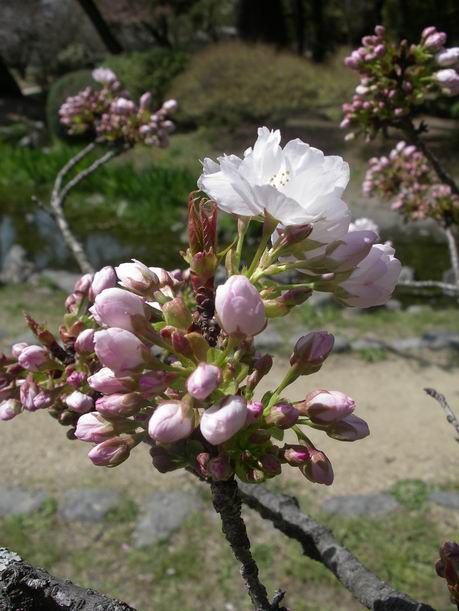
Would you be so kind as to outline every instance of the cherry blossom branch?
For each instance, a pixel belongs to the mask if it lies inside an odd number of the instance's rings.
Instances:
[[[44,569],[36,568],[25,562],[16,554],[4,548],[0,548],[0,608],[4,611],[32,611],[38,609],[53,609],[57,611],[84,609],[88,611],[135,611],[131,606],[121,601],[107,597],[93,590],[80,587],[67,580],[63,580],[53,577]]]
[[[259,514],[263,518],[272,522],[275,527],[290,538],[298,541],[302,546],[304,555],[320,562],[333,573],[343,586],[365,607],[379,611],[434,611],[430,606],[412,599],[407,595],[394,589],[371,572],[349,551],[338,542],[330,531],[301,512],[297,500],[293,497],[275,494],[268,490],[264,486],[239,483],[240,494],[244,503]]]
[[[456,241],[450,226],[445,229],[445,234],[447,239],[450,257],[451,262],[454,275],[455,282],[459,287],[459,259]]]
[[[430,396],[435,399],[443,410],[446,416],[447,421],[453,426],[457,435],[456,439],[459,443],[459,420],[451,408],[445,396],[432,388],[425,388],[424,391]]]
[[[401,281],[397,283],[397,288],[419,289],[419,292],[421,292],[425,289],[439,289],[446,295],[452,296],[456,296],[459,292],[459,287],[453,284],[437,281],[428,280],[424,281]]]
[[[122,153],[128,147],[118,147],[112,148],[103,155],[97,159],[89,166],[77,174],[63,186],[64,180],[67,174],[75,167],[90,153],[95,149],[97,142],[92,142],[70,159],[60,171],[57,176],[52,190],[50,203],[51,213],[62,234],[65,242],[70,249],[82,272],[86,273],[94,271],[81,243],[72,232],[64,212],[65,201],[71,190],[75,188],[79,183],[94,173],[98,168],[107,163],[116,156]]]
[[[241,499],[236,481],[232,479],[227,481],[210,482],[213,504],[216,512],[220,515],[222,523],[222,530],[236,558],[241,564],[241,574],[244,580],[255,610],[260,611],[276,611],[283,597],[283,593],[277,592],[272,603],[269,602],[266,588],[260,581],[258,575],[258,567],[251,553],[246,527],[241,515]]]

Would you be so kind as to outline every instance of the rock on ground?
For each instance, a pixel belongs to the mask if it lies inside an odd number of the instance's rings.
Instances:
[[[392,512],[400,508],[398,501],[390,495],[381,493],[377,494],[342,496],[331,497],[324,502],[323,508],[327,513],[350,517],[357,516],[381,516]]]
[[[110,510],[115,508],[119,504],[120,498],[120,493],[113,490],[83,489],[69,489],[64,493],[62,501],[59,506],[58,513],[59,517],[66,521],[96,522],[102,520]]]
[[[6,517],[14,515],[26,515],[34,512],[40,509],[43,504],[49,497],[44,491],[36,490],[27,490],[20,488],[14,488],[0,487],[0,517]]]

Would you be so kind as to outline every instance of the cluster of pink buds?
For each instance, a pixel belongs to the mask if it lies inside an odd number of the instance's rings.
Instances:
[[[424,30],[418,45],[410,44],[405,40],[397,44],[388,39],[383,26],[377,25],[374,34],[363,38],[361,47],[353,51],[345,60],[345,65],[359,74],[360,78],[351,102],[343,105],[344,117],[341,123],[343,129],[352,129],[345,138],[352,139],[359,133],[363,133],[368,141],[372,139],[380,130],[389,126],[402,124],[405,118],[412,114],[413,109],[423,103],[427,95],[434,95],[444,92],[453,95],[459,94],[459,76],[454,68],[458,63],[459,48],[444,49],[446,34],[437,31],[435,27],[429,27]],[[438,66],[448,66],[439,71]]]
[[[431,217],[441,221],[449,218],[449,222],[457,222],[459,211],[459,197],[452,192],[449,185],[439,183],[436,175],[422,152],[415,147],[402,141],[398,143],[388,156],[370,159],[368,168],[363,184],[363,191],[366,196],[379,196],[385,200],[391,201],[392,208],[408,219],[415,220],[420,220]]]
[[[70,134],[93,133],[99,141],[112,142],[118,144],[122,143],[129,146],[139,142],[149,145],[167,146],[170,132],[174,130],[174,125],[170,119],[170,115],[175,111],[177,104],[175,100],[168,100],[156,111],[151,111],[151,93],[145,93],[141,96],[138,104],[131,100],[127,92],[123,91],[120,83],[114,73],[109,68],[99,68],[93,71],[93,79],[101,85],[100,90],[88,86],[76,95],[68,98],[61,107],[59,111],[61,122],[68,127]]]
[[[368,425],[354,414],[355,401],[341,391],[320,389],[307,392],[293,401],[285,390],[300,377],[316,374],[333,350],[334,337],[325,331],[307,332],[295,342],[285,375],[275,387],[265,391],[274,357],[257,349],[257,338],[273,316],[284,316],[318,290],[332,291],[343,303],[368,307],[388,300],[397,280],[400,264],[389,245],[376,243],[377,235],[369,229],[349,228],[349,210],[340,197],[350,175],[347,165],[339,157],[328,157],[297,139],[280,148],[280,133],[262,128],[255,146],[240,160],[234,156],[219,158],[220,165],[207,159],[199,183],[214,199],[190,194],[188,214],[189,247],[184,256],[188,269],[182,275],[134,261],[81,277],[68,299],[59,339],[29,318],[28,322],[41,346],[14,345],[12,355],[0,360],[0,418],[7,421],[23,411],[45,410],[69,428],[68,437],[93,444],[88,456],[95,465],[113,467],[125,461],[136,446],[147,443],[155,468],[163,473],[183,467],[208,480],[225,480],[236,475],[245,482],[259,482],[280,474],[283,468],[296,467],[309,481],[330,485],[334,479],[331,463],[311,437],[324,434],[337,441],[353,442],[369,435]],[[238,237],[226,249],[217,245],[217,209],[232,211],[238,218]],[[263,222],[262,238],[255,253],[244,261],[244,239],[250,222]],[[300,271],[298,282],[287,286],[276,281],[276,275],[288,269]],[[228,279],[216,288],[215,284],[217,266],[224,265]]]

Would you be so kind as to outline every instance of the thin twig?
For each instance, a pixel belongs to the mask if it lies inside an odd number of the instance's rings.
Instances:
[[[448,244],[453,273],[454,275],[455,282],[459,287],[459,259],[456,241],[453,233],[450,227],[444,229]]]
[[[428,160],[441,182],[449,185],[453,193],[459,196],[459,188],[457,184],[450,174],[443,168],[442,164],[419,135],[419,129],[416,129],[411,120],[412,119],[406,119],[401,123],[400,127],[411,144],[415,145],[424,155]]]
[[[273,607],[269,601],[266,588],[260,581],[258,575],[258,568],[250,550],[250,543],[247,533],[246,527],[241,515],[241,501],[237,482],[233,479],[228,481],[210,482],[213,504],[216,512],[220,514],[223,532],[230,545],[235,556],[241,564],[241,574],[244,580],[255,611],[272,611]],[[274,608],[278,609],[278,602]]]
[[[453,426],[457,434],[456,441],[459,441],[459,421],[457,417],[451,408],[445,396],[432,388],[425,388],[424,391],[430,396],[435,399],[443,410],[446,416],[447,421]]]
[[[452,296],[456,296],[459,292],[459,287],[453,284],[437,281],[429,280],[424,281],[401,281],[397,283],[397,288],[404,288],[417,290],[430,289],[438,289],[446,295]]]
[[[349,551],[338,542],[330,531],[300,511],[296,498],[272,493],[263,486],[239,483],[239,487],[242,501],[265,519],[270,520],[274,526],[290,538],[297,540],[302,546],[305,555],[321,563],[332,572],[344,587],[364,606],[375,611],[434,611],[430,606],[412,599],[407,595],[394,589],[371,572]]]
[[[96,147],[96,141],[88,145],[72,158],[67,163],[60,171],[57,176],[52,191],[50,205],[52,214],[60,230],[67,245],[70,249],[82,272],[89,273],[94,271],[92,266],[85,252],[82,244],[73,233],[66,218],[64,211],[64,207],[65,201],[70,191],[76,187],[80,182],[91,175],[100,167],[116,156],[122,153],[127,148],[121,147],[113,148],[97,159],[89,166],[77,174],[62,187],[64,179],[68,172],[73,168]]]

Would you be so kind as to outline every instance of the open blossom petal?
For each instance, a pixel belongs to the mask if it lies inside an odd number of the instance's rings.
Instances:
[[[250,217],[261,215],[266,211],[285,225],[314,224],[312,239],[322,239],[332,227],[336,232],[333,239],[346,232],[349,224],[349,214],[347,206],[340,198],[349,180],[349,166],[338,156],[328,156],[298,139],[290,141],[282,150],[279,130],[271,131],[265,127],[258,130],[258,138],[253,148],[247,149],[242,159],[234,155],[219,157],[218,163],[206,158],[203,164],[203,171],[197,185],[218,203],[219,208],[227,212]]]

